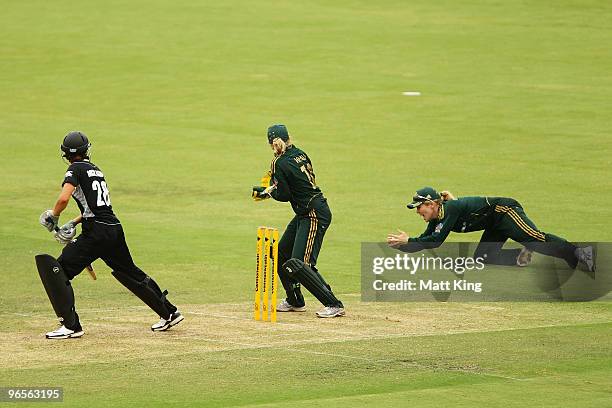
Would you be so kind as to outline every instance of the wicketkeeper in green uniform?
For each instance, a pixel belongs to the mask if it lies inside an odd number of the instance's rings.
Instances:
[[[271,197],[277,201],[290,202],[295,215],[288,225],[279,243],[279,265],[278,274],[288,297],[277,306],[278,312],[305,312],[305,303],[301,290],[302,285],[313,294],[326,308],[316,313],[318,317],[325,318],[343,316],[345,313],[343,303],[335,297],[330,287],[316,269],[316,261],[326,232],[331,223],[332,215],[326,200],[316,183],[311,161],[307,154],[292,144],[287,128],[283,125],[278,124],[269,127],[267,134],[269,144],[274,152],[275,157],[271,164],[270,175],[270,187],[253,187],[253,198],[259,200]]]
[[[416,210],[428,224],[424,233],[417,237],[409,237],[403,230],[396,234],[388,234],[387,241],[389,245],[398,249],[413,252],[427,248],[435,248],[443,242],[451,231],[460,233],[485,230],[473,257],[484,257],[484,262],[489,264],[525,266],[529,264],[533,251],[563,259],[574,270],[580,262],[591,272],[595,271],[595,263],[592,247],[580,248],[558,236],[540,231],[527,216],[520,203],[513,198],[497,197],[463,197],[455,199],[447,190],[439,194],[433,187],[426,187],[417,191],[408,207]],[[501,249],[508,238],[524,245],[523,249]]]

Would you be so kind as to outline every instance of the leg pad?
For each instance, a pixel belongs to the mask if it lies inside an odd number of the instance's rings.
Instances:
[[[166,299],[167,291],[162,292],[158,285],[152,278],[147,275],[143,281],[138,281],[126,274],[120,271],[113,271],[112,274],[117,280],[139,298],[161,317],[161,318],[168,319],[173,311],[170,311],[166,304],[170,303]]]
[[[72,330],[80,329],[80,325],[78,317],[75,311],[75,302],[73,289],[62,267],[56,259],[50,255],[46,254],[40,254],[35,256],[36,263],[40,278],[54,310],[63,325]]]
[[[335,296],[328,285],[322,279],[318,273],[313,270],[310,266],[299,259],[295,258],[291,258],[282,265],[283,270],[291,277],[299,282],[308,290],[325,306],[341,306],[342,304]]]

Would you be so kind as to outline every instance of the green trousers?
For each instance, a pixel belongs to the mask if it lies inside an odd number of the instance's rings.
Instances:
[[[280,266],[291,258],[296,258],[311,266],[320,279],[323,284],[331,291],[330,287],[316,269],[316,263],[318,255],[322,246],[324,236],[331,223],[332,215],[325,199],[321,199],[317,203],[306,215],[296,215],[287,226],[279,242],[279,267],[278,271],[279,277],[287,294],[287,301],[292,305],[298,307],[304,306],[305,302],[301,291],[301,287],[300,283],[288,276]]]
[[[501,249],[509,238],[522,244],[528,249],[546,255],[564,259],[572,269],[576,268],[578,260],[575,254],[576,246],[558,236],[540,231],[528,217],[517,201],[514,205],[495,205],[494,212],[491,225],[485,229],[475,253],[474,257],[485,257],[485,263],[503,265],[515,265],[520,249]]]

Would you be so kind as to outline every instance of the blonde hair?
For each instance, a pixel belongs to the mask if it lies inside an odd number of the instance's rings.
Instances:
[[[455,200],[456,199],[454,195],[451,192],[447,191],[443,191],[439,193],[441,198],[427,201],[422,204],[435,203],[439,205],[443,202],[448,201]]]
[[[452,193],[448,191],[442,191],[440,194],[442,201],[447,201],[454,200],[456,199]]]
[[[285,142],[285,141],[278,137],[273,139],[272,143],[272,147],[276,156],[279,156],[283,154],[291,145],[292,147],[292,142],[290,138]]]

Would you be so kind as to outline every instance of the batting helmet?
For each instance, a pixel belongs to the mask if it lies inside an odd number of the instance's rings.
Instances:
[[[79,131],[70,131],[64,138],[62,143],[60,147],[63,153],[64,157],[74,156],[75,155],[87,156],[91,145],[86,135]]]

